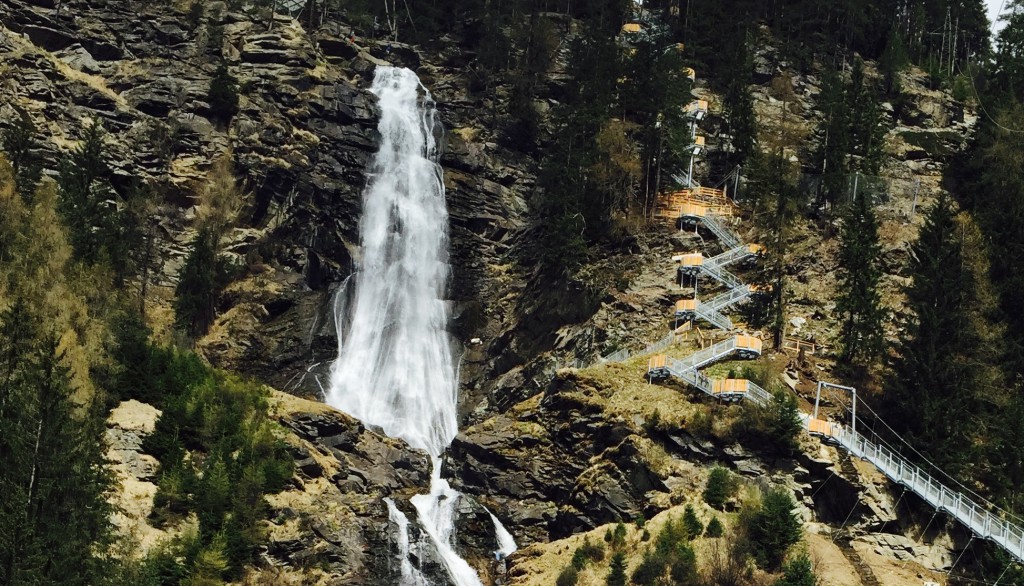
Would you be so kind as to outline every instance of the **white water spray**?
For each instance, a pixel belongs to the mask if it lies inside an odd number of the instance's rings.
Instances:
[[[363,199],[363,214],[360,222],[362,253],[352,304],[335,302],[339,355],[332,367],[327,403],[430,454],[434,462],[430,493],[412,498],[421,523],[456,586],[481,586],[477,573],[452,548],[455,513],[460,496],[441,476],[441,455],[457,433],[457,374],[447,328],[448,316],[443,296],[449,274],[447,216],[435,131],[440,131],[431,97],[411,70],[378,66],[371,90],[379,99],[381,145],[373,161]],[[402,586],[420,586],[421,575],[408,561],[408,520],[389,502],[389,515],[402,534],[397,541],[403,553]]]

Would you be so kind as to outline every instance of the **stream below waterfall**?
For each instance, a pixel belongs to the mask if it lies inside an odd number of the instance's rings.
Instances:
[[[449,320],[445,292],[450,274],[448,259],[448,221],[438,141],[443,134],[431,95],[410,69],[378,66],[371,90],[378,98],[381,116],[378,126],[381,143],[370,167],[359,226],[362,252],[351,297],[344,286],[335,305],[339,355],[332,366],[327,403],[390,435],[431,454],[433,471],[429,492],[412,497],[419,524],[455,586],[481,586],[477,572],[458,554],[453,545],[456,512],[460,496],[441,476],[443,454],[457,433],[458,376],[454,345],[447,328]],[[385,499],[401,559],[401,586],[418,586],[431,584],[410,558],[409,521],[390,499]],[[500,556],[516,550],[513,538],[492,513]]]

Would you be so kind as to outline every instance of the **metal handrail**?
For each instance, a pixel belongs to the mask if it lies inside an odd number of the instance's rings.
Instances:
[[[731,320],[709,305],[707,304],[698,304],[695,310],[695,316],[702,319],[723,330],[730,330],[734,327]]]
[[[737,235],[729,228],[713,215],[709,214],[701,218],[706,227],[715,235],[725,248],[733,248],[739,245],[740,241]]]
[[[717,296],[706,302],[702,302],[698,304],[698,308],[705,307],[718,311],[724,308],[744,300],[750,296],[750,287],[746,285],[741,285]]]
[[[736,349],[736,341],[735,337],[731,337],[707,348],[694,353],[683,359],[670,361],[669,370],[676,376],[688,371],[698,369],[731,353]]]
[[[947,487],[919,467],[884,446],[873,443],[865,437],[840,424],[832,424],[835,440],[852,454],[869,462],[893,481],[906,487],[918,495],[935,509],[947,512],[979,537],[990,540],[1004,549],[1019,562],[1024,562],[1024,529],[984,508],[962,493]]]
[[[730,272],[726,270],[719,265],[710,264],[708,260],[704,260],[700,266],[700,269],[713,278],[730,288],[735,288],[741,286],[742,282],[734,275]]]
[[[725,251],[711,258],[704,259],[703,266],[712,265],[716,267],[723,267],[754,255],[747,245],[739,245]]]

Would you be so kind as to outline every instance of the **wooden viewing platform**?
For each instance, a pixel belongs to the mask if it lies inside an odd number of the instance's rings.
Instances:
[[[725,401],[736,401],[740,400],[747,394],[749,387],[749,380],[745,379],[713,379],[711,392],[713,396]]]

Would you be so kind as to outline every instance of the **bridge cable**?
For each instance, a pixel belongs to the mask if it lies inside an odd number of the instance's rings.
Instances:
[[[845,528],[845,526],[860,503],[858,498],[855,502],[849,513],[837,532],[832,536],[831,542],[834,543],[836,539],[839,535]]]
[[[947,576],[951,576],[953,570],[963,556],[968,550],[973,542],[975,538],[974,534],[972,533],[968,543],[957,558],[954,563],[947,572]]]
[[[1001,580],[1005,575],[1013,564],[1013,560],[1011,559],[1004,570],[993,584],[993,586],[998,586],[998,585]]]
[[[828,478],[812,493],[811,498],[812,500],[816,496],[819,491],[836,475],[836,472],[833,470]]]
[[[934,520],[934,519],[938,514],[940,510],[936,509],[928,523],[925,527],[920,536],[918,540],[924,539],[925,535],[931,524]]]

